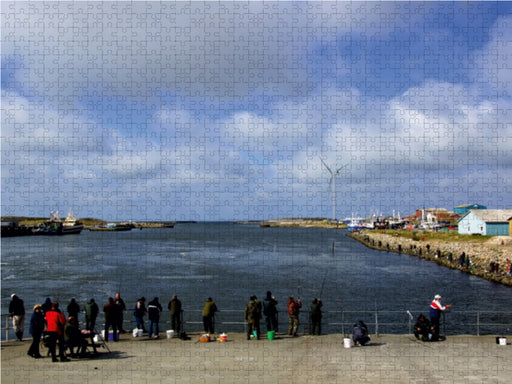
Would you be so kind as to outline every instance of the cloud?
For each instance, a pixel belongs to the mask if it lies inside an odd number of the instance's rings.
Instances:
[[[478,51],[473,54],[473,71],[475,86],[481,91],[491,92],[494,96],[499,97],[503,96],[508,98],[512,97],[512,66],[510,58],[512,57],[512,41],[510,38],[510,30],[512,26],[512,16],[506,15],[498,18],[490,31],[490,41],[486,44],[484,48]]]

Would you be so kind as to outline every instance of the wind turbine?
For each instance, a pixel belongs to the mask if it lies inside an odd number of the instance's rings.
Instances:
[[[336,177],[340,175],[340,171],[346,166],[338,167],[334,173],[328,165],[324,162],[322,158],[320,158],[320,159],[322,163],[327,169],[331,175],[330,179],[329,184],[332,189],[333,211],[333,220],[336,221],[336,204],[337,206],[336,197]]]

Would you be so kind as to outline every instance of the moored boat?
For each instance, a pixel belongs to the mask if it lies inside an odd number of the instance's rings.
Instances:
[[[14,222],[2,222],[1,225],[1,237],[12,237],[32,235],[32,227],[24,225],[18,225],[18,223]]]
[[[33,234],[38,235],[59,235],[80,234],[83,228],[83,224],[79,222],[77,218],[72,214],[71,209],[64,221],[61,220],[58,212],[51,212],[50,216],[50,220],[38,226],[33,230]]]

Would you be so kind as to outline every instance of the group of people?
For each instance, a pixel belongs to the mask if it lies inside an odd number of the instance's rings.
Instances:
[[[259,340],[260,336],[260,322],[265,314],[265,319],[267,332],[273,331],[278,332],[277,301],[270,291],[268,291],[262,305],[255,295],[251,296],[244,312],[244,316],[247,323],[247,339],[249,340],[252,336]],[[302,307],[302,302],[299,297],[296,301],[294,296],[290,296],[287,302],[287,313],[289,318],[288,325],[288,335],[294,337],[298,336],[299,320],[299,314]],[[312,302],[311,307],[311,333],[314,335],[321,335],[322,303],[321,299],[314,298]]]
[[[33,312],[30,319],[30,326],[29,331],[32,336],[32,342],[27,354],[34,358],[41,358],[39,346],[42,336],[46,333],[45,343],[54,362],[58,361],[56,351],[57,343],[59,347],[59,356],[61,361],[67,361],[66,349],[70,348],[71,356],[75,355],[73,348],[77,347],[76,353],[82,356],[85,354],[88,343],[86,339],[95,333],[96,319],[99,313],[99,308],[94,299],[90,299],[85,306],[85,316],[86,320],[85,329],[81,330],[79,324],[79,314],[82,309],[73,297],[67,307],[68,317],[66,318],[57,301],[47,298],[43,304],[36,304],[33,308]],[[117,329],[123,332],[123,312],[126,308],[125,304],[119,293],[116,293],[115,298],[110,297],[104,307],[105,319],[105,334],[108,334],[108,328],[113,327],[115,340],[117,340]],[[23,340],[25,313],[24,302],[16,294],[12,294],[9,310],[16,336],[19,341]]]
[[[59,346],[59,355],[60,361],[68,361],[65,352],[68,347],[71,351],[71,355],[74,356],[74,348],[77,347],[77,352],[82,356],[85,354],[87,343],[83,335],[78,326],[78,318],[70,315],[67,319],[59,308],[59,302],[52,302],[50,306],[37,304],[33,308],[33,312],[30,322],[30,331],[33,339],[27,354],[34,358],[41,358],[39,346],[41,338],[45,329],[47,336],[46,343],[53,362],[57,362],[56,349],[57,343]]]
[[[87,343],[84,339],[84,335],[96,334],[96,320],[99,313],[99,307],[93,298],[87,301],[85,308],[85,331],[80,330],[78,318],[81,308],[73,297],[67,307],[68,315],[67,319],[59,308],[59,303],[47,298],[45,303],[34,305],[30,323],[30,330],[33,340],[27,355],[36,358],[40,358],[39,344],[45,330],[47,335],[47,344],[53,361],[58,361],[56,355],[56,345],[59,344],[59,356],[62,361],[66,360],[65,349],[70,348],[73,355],[73,347],[78,347],[77,353],[84,355]],[[278,332],[277,300],[268,290],[265,299],[261,303],[255,295],[251,296],[244,312],[244,317],[247,323],[247,340],[253,337],[260,339],[260,322],[265,315],[266,330]],[[148,338],[158,338],[160,316],[163,309],[157,296],[146,305],[146,299],[142,296],[136,303],[133,311],[137,328],[148,334]],[[440,338],[440,315],[452,305],[442,306],[440,295],[435,295],[429,309],[430,321],[423,315],[419,316],[415,325],[414,333],[417,339],[434,341]],[[119,341],[119,333],[126,333],[123,327],[124,313],[126,306],[118,291],[114,297],[109,297],[103,309],[105,317],[104,340],[108,342],[110,327],[113,333],[112,340]],[[17,340],[22,341],[24,329],[25,310],[23,301],[16,294],[12,294],[9,310]],[[290,296],[287,302],[288,326],[288,335],[296,337],[299,326],[299,314],[302,307],[302,300]],[[181,302],[175,294],[167,305],[170,313],[171,327],[178,335],[182,333],[183,313]],[[203,306],[202,316],[204,332],[211,334],[215,332],[215,315],[218,309],[212,298],[208,297]],[[311,335],[321,335],[322,299],[314,298],[310,307]],[[354,341],[364,346],[369,340],[366,324],[361,321],[354,325]],[[143,319],[148,314],[149,326],[147,332]]]
[[[436,294],[430,305],[429,312],[430,321],[422,314],[419,315],[416,322],[414,326],[414,334],[417,339],[424,341],[437,341],[441,339],[440,332],[440,322],[441,314],[451,307],[451,305],[442,305],[441,300],[442,299],[440,295]]]
[[[134,309],[134,315],[136,326],[136,328],[148,333],[148,338],[152,338],[157,339],[159,336],[159,328],[160,316],[163,309],[158,297],[154,297],[153,300],[149,301],[146,308],[146,297],[142,297],[136,301]],[[167,305],[170,312],[171,322],[171,328],[178,334],[182,332],[182,306],[181,302],[175,294]],[[149,323],[149,328],[147,331],[145,326],[144,317],[147,313],[148,317]]]

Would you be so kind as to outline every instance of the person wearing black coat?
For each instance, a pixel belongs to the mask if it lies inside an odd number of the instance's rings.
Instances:
[[[267,291],[266,297],[263,301],[263,312],[266,318],[266,323],[267,331],[278,331],[277,307],[276,307],[278,303],[275,298],[272,294],[271,291]]]
[[[68,315],[70,317],[72,317],[76,319],[78,326],[78,316],[80,311],[80,307],[75,298],[72,298],[70,302],[67,307]]]
[[[149,326],[148,333],[148,338],[151,338],[154,332],[154,339],[158,338],[159,332],[159,324],[160,314],[163,309],[157,296],[153,300],[148,303],[147,311],[148,311]]]
[[[33,307],[33,313],[31,317],[29,331],[32,336],[33,341],[27,353],[30,356],[34,358],[41,358],[39,347],[41,337],[44,331],[45,325],[45,321],[41,305],[38,304]]]
[[[353,334],[353,340],[355,345],[359,344],[363,346],[369,345],[370,339],[368,335],[368,329],[365,323],[361,320],[359,320],[355,325],[354,323]]]
[[[311,323],[312,327],[311,332],[312,335],[320,335],[321,333],[321,328],[322,310],[321,312],[322,303],[321,299],[316,299],[316,298],[312,300],[311,308]]]
[[[9,305],[9,312],[12,319],[13,327],[15,331],[16,336],[19,341],[23,340],[24,325],[25,317],[25,311],[24,304],[23,300],[13,293],[11,296],[11,301]]]

